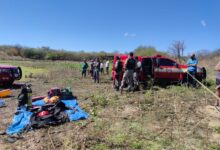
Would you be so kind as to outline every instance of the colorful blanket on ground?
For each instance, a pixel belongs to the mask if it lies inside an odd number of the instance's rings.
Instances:
[[[6,133],[10,135],[23,132],[25,129],[30,123],[30,119],[32,115],[32,112],[27,111],[26,108],[27,107],[21,107],[19,111],[18,109],[14,116],[12,122],[9,126],[6,131]],[[61,100],[65,105],[66,107],[70,107],[74,109],[69,110],[65,110],[66,115],[67,114],[70,121],[74,121],[82,119],[86,119],[88,118],[88,114],[79,107],[77,101],[73,99],[71,100]],[[34,102],[33,101],[33,106],[41,106],[45,105],[44,101],[43,100],[39,100]]]

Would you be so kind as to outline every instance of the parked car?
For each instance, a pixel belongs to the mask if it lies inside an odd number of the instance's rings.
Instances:
[[[8,86],[12,85],[15,80],[20,80],[22,77],[22,71],[20,67],[11,66],[7,65],[0,65],[0,86]]]

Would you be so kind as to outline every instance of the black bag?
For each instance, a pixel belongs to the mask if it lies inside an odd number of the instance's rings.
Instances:
[[[58,104],[53,105],[49,105],[41,106],[42,107],[38,110],[35,110],[30,120],[32,129],[33,128],[39,128],[46,127],[52,125],[58,125],[69,121],[67,114],[63,111],[67,109],[65,106],[65,104],[61,102],[56,103]],[[49,113],[49,114],[42,116],[38,116],[38,112],[39,113],[42,111],[48,111]]]
[[[69,100],[74,98],[74,96],[73,95],[70,87],[66,87],[68,88],[63,88],[61,91],[61,99],[64,100],[68,100],[69,98]]]

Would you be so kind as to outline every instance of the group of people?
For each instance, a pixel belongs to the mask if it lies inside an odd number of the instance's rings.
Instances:
[[[195,56],[195,54],[192,54],[190,58],[187,62],[188,68],[188,72],[190,75],[188,77],[188,83],[190,83],[194,88],[196,85],[196,80],[192,79],[195,78],[197,67],[198,61]],[[220,62],[217,62],[219,63],[215,66],[214,70],[218,73],[216,73],[216,94],[220,99]],[[217,99],[216,103],[216,107],[217,105],[219,108],[220,104],[219,99]]]
[[[139,74],[141,70],[141,63],[138,59],[138,57],[134,57],[134,56],[133,52],[130,52],[128,57],[125,62],[123,66],[123,64],[118,56],[116,57],[116,61],[113,67],[114,67],[115,73],[115,79],[113,83],[114,86],[116,90],[120,90],[121,94],[122,93],[125,86],[127,85],[129,91],[139,90]],[[82,77],[86,77],[88,71],[95,83],[99,83],[99,75],[104,73],[109,74],[109,60],[106,60],[105,63],[98,58],[94,59],[96,60],[90,60],[90,64],[89,65],[85,59],[82,66]],[[192,87],[196,87],[197,85],[197,81],[195,80],[197,71],[198,59],[196,58],[194,53],[192,53],[186,64],[188,68],[187,69],[187,85]],[[215,67],[215,71],[217,71],[216,80],[216,95],[220,97],[220,61]],[[218,99],[215,105],[220,106],[220,103]]]
[[[93,79],[95,83],[99,83],[99,78],[100,80],[99,76],[100,74],[104,74],[105,71],[107,75],[108,73],[109,75],[109,60],[106,60],[105,64],[104,65],[104,61],[100,61],[100,60],[101,59],[97,58],[94,60],[90,60],[90,64],[89,65],[85,59],[82,65],[82,77],[84,77],[85,78],[87,74],[87,71],[89,75],[90,74],[92,79]]]
[[[126,60],[124,66],[124,74],[123,71],[123,66],[121,61],[119,57],[117,55],[116,60],[116,62],[114,66],[115,72],[115,79],[113,85],[115,86],[116,90],[120,90],[121,94],[123,91],[123,89],[127,83],[128,88],[128,92],[129,91],[139,90],[139,73],[141,69],[141,63],[138,59],[138,57],[134,57],[134,55],[132,51],[131,53],[130,51],[129,56]],[[123,73],[123,77],[122,75]],[[122,81],[121,79],[122,77]],[[116,82],[118,83],[115,83]]]

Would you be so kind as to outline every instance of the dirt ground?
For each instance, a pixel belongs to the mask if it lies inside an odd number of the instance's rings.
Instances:
[[[35,130],[25,133],[14,143],[8,143],[5,139],[9,136],[5,135],[0,135],[0,149],[25,150],[47,150],[60,149],[64,150],[79,149],[147,149],[152,150],[169,149],[204,149],[208,149],[212,150],[220,148],[219,144],[220,140],[220,113],[212,106],[216,100],[207,92],[203,88],[193,89],[182,86],[175,85],[164,88],[154,86],[149,89],[131,93],[126,92],[122,95],[113,89],[110,79],[110,75],[101,75],[101,83],[95,85],[89,76],[85,79],[81,77],[78,63],[70,62],[19,62],[18,60],[17,64],[27,68],[24,77],[21,82],[28,82],[32,84],[33,96],[45,95],[50,88],[55,86],[62,87],[72,86],[73,93],[77,96],[80,107],[89,113],[89,119],[66,123],[58,126]],[[17,105],[17,96],[21,89],[12,89],[12,97],[4,98],[8,107],[0,108],[0,130],[5,130],[11,121]],[[44,69],[40,72],[33,70],[37,68]],[[13,64],[15,62],[5,62]],[[215,87],[209,87],[213,90]]]

